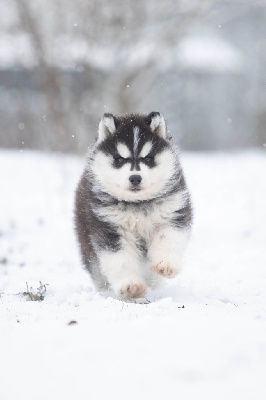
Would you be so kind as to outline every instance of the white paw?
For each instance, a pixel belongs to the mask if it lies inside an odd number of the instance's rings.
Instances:
[[[146,292],[146,285],[141,281],[140,281],[131,280],[127,281],[121,285],[117,292],[120,297],[124,299],[143,297],[145,297],[144,296]]]
[[[162,261],[156,264],[155,262],[151,267],[151,269],[158,274],[165,277],[169,278],[173,278],[178,274],[179,270],[179,268],[171,263],[172,262]]]

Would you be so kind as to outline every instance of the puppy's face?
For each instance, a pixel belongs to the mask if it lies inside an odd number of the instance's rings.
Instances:
[[[147,116],[142,116],[134,115],[122,118],[117,118],[110,114],[105,114],[99,125],[98,137],[93,151],[94,155],[92,161],[91,168],[98,184],[101,190],[120,200],[131,201],[138,201],[152,199],[165,192],[176,167],[174,154],[172,153],[170,144],[167,138],[165,123],[163,117],[158,113],[152,113]]]

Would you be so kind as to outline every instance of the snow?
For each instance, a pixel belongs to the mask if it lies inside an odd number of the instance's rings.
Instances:
[[[15,34],[12,32],[11,34],[4,32],[0,30],[0,69],[14,68],[14,64],[15,65],[23,66],[27,68],[31,68],[36,67],[37,63],[33,52],[31,46],[31,38],[27,33],[23,33]]]
[[[193,36],[184,38],[181,42],[178,48],[178,59],[181,65],[186,68],[190,68],[199,70],[221,72],[241,72],[243,68],[243,57],[240,51],[232,45],[217,36],[213,35],[213,37],[201,35],[197,37]]]
[[[265,399],[266,393],[265,375],[266,367],[266,230],[265,226],[266,208],[266,153],[256,151],[226,154],[184,154],[182,158],[187,180],[192,192],[195,211],[195,223],[183,270],[180,276],[166,284],[164,288],[149,293],[144,301],[122,302],[109,293],[96,293],[88,275],[81,265],[73,230],[73,192],[85,161],[75,156],[0,150],[1,205],[0,210],[0,358],[0,400],[10,400],[21,398],[29,400],[68,399],[142,398],[193,399]],[[29,301],[21,294],[27,290],[26,283],[36,291],[41,282],[48,285],[44,302]]]

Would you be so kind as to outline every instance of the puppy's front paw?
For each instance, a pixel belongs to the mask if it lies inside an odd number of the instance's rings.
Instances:
[[[177,275],[179,271],[178,267],[177,267],[173,265],[169,262],[165,261],[161,261],[161,262],[152,265],[151,268],[153,271],[162,276],[169,278],[173,278]]]
[[[144,282],[131,280],[124,283],[122,285],[119,289],[118,292],[121,298],[126,299],[133,298],[144,297],[144,296],[146,292],[146,285],[143,283]]]

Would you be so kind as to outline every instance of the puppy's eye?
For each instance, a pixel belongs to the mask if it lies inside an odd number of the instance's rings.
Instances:
[[[145,161],[149,163],[153,161],[154,159],[154,157],[153,157],[148,156],[144,158]]]
[[[117,157],[116,156],[115,161],[120,164],[124,162],[122,161],[126,160],[122,157]]]

